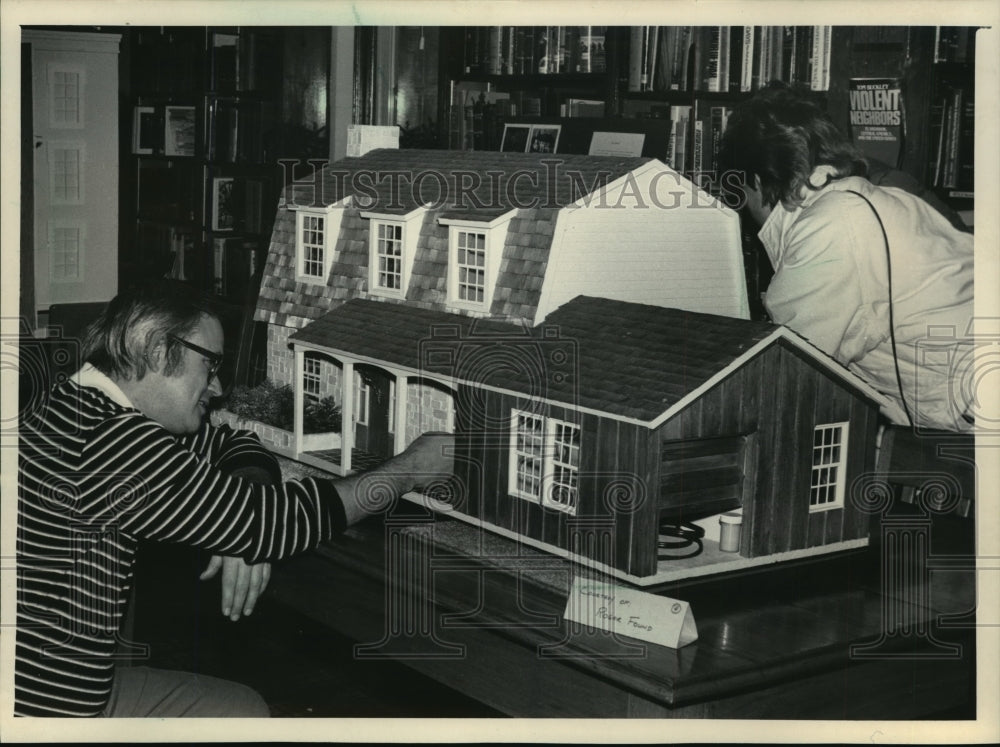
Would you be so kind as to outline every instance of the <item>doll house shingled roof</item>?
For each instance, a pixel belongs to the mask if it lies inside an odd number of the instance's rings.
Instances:
[[[870,468],[878,395],[785,329],[749,320],[737,215],[654,159],[440,151],[376,151],[327,166],[312,183],[290,185],[278,213],[255,318],[268,324],[268,377],[295,386],[297,411],[292,456],[338,474],[349,474],[399,452],[422,431],[445,430],[456,433],[458,470],[447,510],[459,518],[590,563],[639,584],[664,578],[656,547],[658,523],[665,517],[688,520],[743,506],[743,544],[735,562],[752,563],[796,553],[850,546],[866,541],[865,523],[844,492],[851,477]],[[309,433],[303,411],[327,398],[340,405],[344,426],[339,433]],[[685,574],[735,561],[733,555],[706,552]],[[601,538],[580,538],[580,532],[604,532]]]
[[[542,324],[531,327],[355,298],[291,336],[295,348],[356,361],[376,361],[398,381],[436,380],[453,392],[457,476],[445,495],[430,502],[451,515],[563,555],[596,563],[602,570],[641,585],[867,544],[867,515],[849,493],[855,477],[872,472],[879,394],[789,330],[767,323],[582,296],[553,311]],[[666,517],[676,522],[703,519],[736,508],[743,509],[741,553],[723,553],[709,540],[701,556],[677,564],[657,557],[658,526]]]

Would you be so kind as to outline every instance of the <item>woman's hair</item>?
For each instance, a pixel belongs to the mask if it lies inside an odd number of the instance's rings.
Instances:
[[[835,125],[812,92],[801,86],[774,81],[763,88],[752,98],[736,107],[730,116],[720,147],[718,162],[720,173],[743,172],[746,183],[752,184],[759,176],[763,202],[772,207],[779,202],[791,209],[801,202],[801,187],[817,190],[826,185],[811,185],[809,178],[816,166],[829,165],[835,169],[826,182],[847,176],[867,174],[867,166],[863,157]]]
[[[184,338],[194,329],[205,315],[215,317],[215,313],[203,299],[181,286],[161,282],[136,287],[122,293],[110,301],[98,318],[87,327],[83,334],[83,360],[90,363],[107,375],[138,380],[143,378],[149,369],[151,356],[155,348],[162,343],[164,351],[163,373],[170,376],[181,366],[183,347],[172,339],[171,335]]]

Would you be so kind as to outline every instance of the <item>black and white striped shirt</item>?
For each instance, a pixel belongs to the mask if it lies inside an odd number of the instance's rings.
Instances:
[[[118,631],[125,611],[137,539],[143,538],[180,543],[255,562],[277,560],[314,547],[344,529],[344,509],[331,480],[309,478],[266,486],[228,476],[246,464],[277,471],[277,463],[253,434],[206,424],[197,434],[179,439],[104,388],[84,386],[72,379],[55,388],[44,406],[21,422],[17,554],[18,598],[15,691],[16,715],[100,716],[110,695]]]

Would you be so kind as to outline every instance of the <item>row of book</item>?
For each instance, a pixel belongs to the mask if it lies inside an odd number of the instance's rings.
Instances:
[[[975,61],[975,47],[976,27],[953,27],[939,26],[935,28],[934,49],[934,63],[971,63]]]
[[[256,239],[245,237],[214,237],[212,245],[213,253],[212,290],[215,295],[227,298],[235,302],[245,302],[244,296],[250,288],[255,288],[258,273],[262,266],[260,244]]]
[[[717,185],[718,157],[721,140],[733,107],[720,102],[706,99],[695,99],[694,104],[665,105],[657,107],[652,116],[664,119],[668,129],[667,148],[662,160],[675,170],[689,176],[711,192]]]
[[[208,97],[206,104],[207,117],[206,128],[206,156],[208,161],[220,163],[265,163],[270,159],[274,132],[277,125],[277,117],[274,104],[258,101],[247,101],[235,98]]]
[[[522,92],[515,92],[513,100],[509,94],[472,88],[465,83],[449,109],[448,135],[447,148],[454,150],[500,150],[504,122],[514,117],[526,115]],[[529,103],[530,117],[540,113],[541,105],[540,99]]]
[[[175,93],[187,94],[204,88],[219,93],[254,92],[271,94],[280,88],[282,77],[281,47],[279,33],[272,29],[243,28],[238,31],[216,31],[198,27],[143,27],[135,30],[130,39],[131,78],[141,83],[138,93],[145,95]]]
[[[280,50],[276,34],[272,31],[241,29],[239,33],[213,32],[209,44],[209,90],[219,93],[273,91],[281,85],[281,60],[275,56],[276,50]]]
[[[271,159],[277,124],[276,108],[272,103],[211,96],[206,98],[204,109],[207,113],[204,129],[205,156],[209,161],[227,163],[265,163]],[[198,122],[198,107],[151,103],[145,98],[134,108],[132,132],[132,152],[137,155],[161,155],[170,157],[195,158],[199,155]]]
[[[494,91],[488,83],[470,81],[452,83],[447,148],[452,149],[492,149],[499,146],[504,121],[519,117],[536,117],[544,114],[541,97],[533,90]],[[570,118],[587,117],[603,117],[606,113],[606,104],[604,100],[568,97],[559,103],[558,116]]]
[[[931,165],[931,186],[947,190],[950,197],[971,197],[974,190],[974,151],[975,109],[973,93],[967,87],[947,87],[932,105],[930,133],[933,157]]]
[[[139,222],[138,235],[143,244],[143,257],[154,264],[148,270],[155,275],[186,282],[211,289],[213,294],[236,303],[243,303],[248,289],[255,287],[258,275],[263,266],[262,244],[257,237],[215,235],[210,239],[211,265],[206,267],[206,255],[199,250],[195,231],[185,226],[146,222]]]
[[[629,92],[658,91],[746,92],[755,90],[772,80],[805,83],[813,90],[829,90],[832,26],[641,26],[630,28],[628,87]]]
[[[509,75],[587,73],[600,73],[606,70],[606,27],[600,26],[494,26],[490,27],[465,27],[464,51],[464,70],[467,75]]]
[[[238,236],[214,236],[211,240],[211,267],[206,267],[205,256],[199,251],[194,232],[187,227],[153,223],[140,223],[138,233],[143,245],[143,255],[152,265],[148,271],[156,275],[209,288],[214,295],[242,304],[249,289],[255,288],[259,273],[263,266],[262,245],[256,237]]]

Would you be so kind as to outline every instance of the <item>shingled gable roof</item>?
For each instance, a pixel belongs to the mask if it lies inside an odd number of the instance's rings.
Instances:
[[[724,375],[727,369],[782,338],[807,351],[857,390],[878,402],[878,394],[786,329],[767,323],[632,303],[580,296],[551,313],[541,325],[533,328],[435,311],[419,310],[363,299],[351,300],[291,336],[291,341],[313,348],[339,351],[373,362],[381,361],[414,373],[424,372],[571,406],[650,425],[659,424]]]
[[[289,185],[284,196],[288,204],[306,207],[326,207],[350,195],[361,209],[402,216],[423,205],[431,202],[443,218],[489,221],[511,210],[528,205],[555,208],[570,204],[595,188],[613,182],[652,160],[644,157],[606,157],[565,154],[508,153],[488,151],[401,150],[378,149],[361,156],[342,159],[323,168],[317,186]]]
[[[353,158],[345,158],[323,168],[314,185],[292,184],[285,189],[285,203],[288,208],[332,205],[352,193],[354,202],[345,209],[327,283],[301,282],[296,279],[295,220],[292,209],[278,209],[257,302],[255,320],[299,329],[346,299],[367,296],[369,221],[361,217],[361,211],[403,215],[418,206],[411,187],[414,179],[427,200],[440,202],[424,220],[405,301],[408,306],[443,311],[447,307],[448,229],[437,218],[490,221],[519,207],[510,221],[490,314],[509,319],[534,320],[545,274],[557,215],[562,206],[580,198],[587,189],[613,183],[653,159],[466,151],[411,150],[381,149]],[[448,187],[442,192],[435,173],[441,175]],[[478,180],[478,188],[468,188]]]

